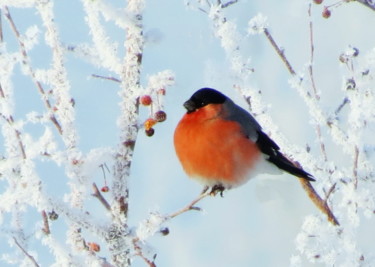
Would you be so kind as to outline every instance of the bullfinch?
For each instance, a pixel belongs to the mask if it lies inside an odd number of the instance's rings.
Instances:
[[[206,189],[212,188],[212,192],[225,190],[241,185],[259,173],[278,174],[282,170],[300,178],[315,181],[313,176],[294,164],[280,152],[280,148],[268,135],[263,132],[261,127],[251,114],[236,104],[230,99],[219,91],[209,88],[202,88],[194,93],[184,104],[187,111],[176,127],[174,135],[174,144],[176,152],[184,170],[190,177],[199,179],[204,184]]]

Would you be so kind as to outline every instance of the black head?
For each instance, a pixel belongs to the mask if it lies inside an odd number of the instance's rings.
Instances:
[[[184,107],[187,109],[187,113],[191,113],[209,104],[222,104],[226,101],[227,97],[218,91],[214,89],[208,88],[202,88],[197,91],[193,94],[189,100],[184,103]]]

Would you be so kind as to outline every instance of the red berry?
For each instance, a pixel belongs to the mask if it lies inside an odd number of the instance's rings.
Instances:
[[[145,106],[149,106],[152,102],[152,99],[150,95],[144,95],[140,97],[140,103]]]
[[[148,129],[145,130],[146,135],[150,137],[154,135],[155,130],[152,128]]]
[[[161,110],[159,111],[157,111],[154,115],[154,117],[157,122],[162,122],[166,120],[167,116],[165,112]]]
[[[316,4],[320,4],[324,1],[322,0],[314,0],[312,1]]]
[[[322,14],[323,17],[325,18],[329,18],[331,15],[331,11],[326,7],[324,7]]]
[[[101,189],[102,192],[108,192],[109,191],[109,187],[107,186],[103,186]]]

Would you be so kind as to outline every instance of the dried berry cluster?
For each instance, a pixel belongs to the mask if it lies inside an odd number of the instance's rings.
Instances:
[[[157,123],[165,121],[167,117],[166,112],[160,109],[159,101],[160,103],[159,98],[165,95],[167,91],[163,88],[161,88],[156,91],[156,95],[153,97],[156,98],[156,105],[153,105],[154,101],[155,102],[152,96],[148,94],[142,95],[139,99],[139,103],[144,106],[150,107],[151,113],[150,117],[146,119],[146,120],[143,125],[147,136],[153,136],[153,135],[155,131],[153,127]],[[153,107],[154,107],[156,106],[158,110],[155,112],[153,112]]]

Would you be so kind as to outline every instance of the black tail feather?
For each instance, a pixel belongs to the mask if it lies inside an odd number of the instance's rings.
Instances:
[[[315,180],[312,175],[308,173],[302,169],[297,167],[283,155],[278,151],[276,156],[272,156],[267,160],[274,164],[279,168],[297,177],[306,179],[310,181],[315,181]]]
[[[258,138],[256,143],[261,151],[265,154],[269,156],[268,161],[274,164],[279,168],[295,176],[306,179],[310,181],[315,181],[312,175],[308,173],[301,168],[296,167],[293,163],[280,152],[278,145],[263,132],[258,130]]]

